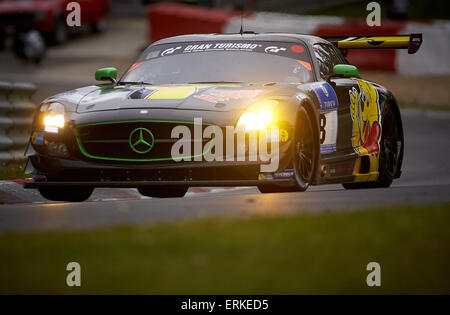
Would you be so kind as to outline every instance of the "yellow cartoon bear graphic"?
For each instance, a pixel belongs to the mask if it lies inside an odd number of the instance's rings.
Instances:
[[[359,90],[354,87],[349,91],[350,99],[350,108],[353,125],[352,143],[355,151],[359,156],[355,165],[353,173],[356,177],[356,181],[373,181],[377,179],[379,151],[379,144],[381,133],[379,99],[378,92],[372,84],[366,81],[357,79]],[[369,156],[370,165],[368,170],[361,170],[362,156]]]

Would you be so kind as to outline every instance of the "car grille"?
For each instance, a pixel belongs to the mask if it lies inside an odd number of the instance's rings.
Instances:
[[[77,142],[81,152],[86,157],[90,159],[107,160],[127,162],[162,162],[173,161],[171,154],[172,145],[180,139],[177,138],[171,139],[171,131],[177,126],[185,126],[190,130],[192,138],[194,135],[194,124],[187,122],[157,121],[128,121],[124,122],[109,122],[92,124],[80,125],[76,127],[77,135]],[[185,155],[193,158],[194,152],[194,142],[190,140],[191,154]],[[204,148],[209,139],[202,140],[202,148]],[[202,126],[202,131],[210,124],[204,124]],[[141,138],[145,141],[138,143]],[[142,129],[142,137],[140,134]],[[202,154],[206,153],[206,149]]]

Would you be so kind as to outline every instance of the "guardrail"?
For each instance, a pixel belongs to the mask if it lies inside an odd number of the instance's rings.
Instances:
[[[12,161],[21,161],[25,160],[24,151],[30,136],[31,127],[35,106],[30,99],[36,89],[34,85],[29,83],[18,83],[0,82],[0,164],[3,166]]]

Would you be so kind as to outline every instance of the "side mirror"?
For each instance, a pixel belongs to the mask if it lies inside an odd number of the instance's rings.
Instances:
[[[344,64],[338,64],[333,67],[333,76],[353,77],[355,77],[359,75],[359,73],[358,68],[352,65]]]
[[[113,67],[107,67],[109,68],[104,68],[98,69],[95,73],[95,79],[99,81],[108,81],[108,80],[114,83],[116,82],[117,73],[117,69]]]

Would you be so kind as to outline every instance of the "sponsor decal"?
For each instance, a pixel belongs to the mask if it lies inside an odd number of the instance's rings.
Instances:
[[[305,61],[304,61],[297,59],[296,60],[296,61],[309,71],[313,71],[312,70],[311,64]]]
[[[281,142],[285,142],[288,141],[289,137],[289,135],[287,131],[288,130],[282,129],[280,131],[280,135],[279,137]]]
[[[183,50],[186,51],[201,51],[209,49],[214,45],[212,44],[199,44],[195,45],[189,45]]]
[[[286,48],[282,47],[273,46],[269,46],[264,49],[264,51],[267,53],[277,53],[281,51],[286,51]]]
[[[274,54],[299,60],[299,53],[303,52],[305,48],[298,44],[290,46],[290,43],[276,42],[254,42],[256,41],[248,42],[243,41],[241,42],[231,42],[223,41],[221,42],[179,43],[178,46],[173,46],[164,45],[162,49],[161,46],[155,46],[155,50],[148,52],[146,56],[142,59],[146,60],[161,57],[180,54],[206,52],[221,51],[237,51]],[[311,66],[309,62],[304,61],[302,65],[310,71],[311,71]],[[285,45],[290,48],[283,47]]]
[[[291,51],[292,51],[296,53],[302,53],[304,51],[304,47],[300,45],[293,45],[292,47],[291,45],[291,49],[290,47]]]
[[[292,179],[294,175],[294,170],[292,169],[285,169],[285,170],[273,174],[273,178],[276,179]]]
[[[253,50],[256,48],[261,46],[260,44],[250,43],[216,43],[213,49],[234,50]]]
[[[338,99],[336,94],[332,86],[327,82],[323,83],[322,82],[318,83],[312,84],[312,87],[318,99],[320,104],[321,110],[325,110],[336,109],[338,106]]]
[[[337,140],[338,120],[337,110],[338,106],[338,98],[332,86],[327,82],[313,83],[312,87],[319,101],[321,110],[320,121],[320,150],[321,154],[329,154],[335,152],[337,148],[336,145]]]
[[[33,132],[32,137],[31,139],[33,144],[39,145],[43,145],[44,143],[44,133],[42,132]]]
[[[258,177],[258,180],[271,180],[273,179],[273,175],[271,174],[260,173]]]
[[[132,71],[133,70],[142,64],[144,62],[136,62],[138,63],[134,63],[129,69],[128,72]]]
[[[320,147],[320,153],[323,154],[328,154],[332,153],[336,151],[336,143],[332,143],[330,144],[321,144]]]
[[[253,43],[237,42],[239,43],[233,42],[222,42],[218,43],[205,43],[201,44],[187,45],[182,51],[182,53],[197,52],[202,52],[222,50],[228,51],[229,50],[237,50],[252,51],[257,48],[263,46],[260,44]]]
[[[235,91],[223,91],[215,93],[213,92],[196,95],[194,97],[208,102],[215,103],[227,101],[231,99],[237,100],[235,99],[251,98],[256,97],[260,92],[260,90],[237,90]]]
[[[289,136],[288,131],[284,129],[280,129],[278,134],[276,133],[272,133],[272,132],[269,128],[266,132],[266,137],[268,142],[272,143],[287,142],[289,138]]]
[[[323,85],[320,86],[322,90],[326,97],[329,97],[329,94],[327,88]]]
[[[335,110],[328,111],[320,114],[320,152],[323,154],[329,154],[334,152],[338,149],[336,144],[337,142],[338,120],[337,109],[333,109]]]
[[[373,181],[377,179],[378,174],[379,144],[381,133],[381,128],[379,98],[378,92],[372,84],[364,80],[356,79],[358,88],[354,87],[349,91],[351,116],[353,121],[352,145],[356,153],[360,156],[356,162],[353,174],[357,176],[356,181]],[[370,164],[369,173],[360,174],[361,160],[361,156],[369,156]]]
[[[161,53],[161,56],[164,56],[172,54],[176,51],[182,48],[182,46],[178,46],[176,47],[172,47],[165,50]]]

